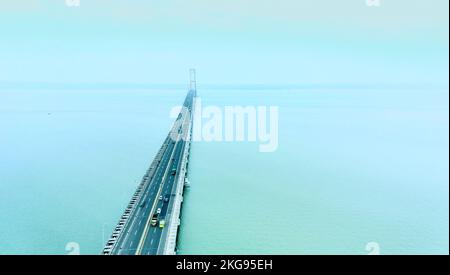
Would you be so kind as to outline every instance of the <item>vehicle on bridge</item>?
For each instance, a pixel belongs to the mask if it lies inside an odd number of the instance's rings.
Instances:
[[[164,228],[165,224],[165,220],[163,219],[164,220],[160,220],[159,225],[160,228]]]
[[[158,214],[154,213],[156,214],[153,214],[151,221],[151,226],[157,226],[158,220]]]
[[[167,194],[164,196],[164,201],[165,203],[169,202],[170,196],[171,195]]]

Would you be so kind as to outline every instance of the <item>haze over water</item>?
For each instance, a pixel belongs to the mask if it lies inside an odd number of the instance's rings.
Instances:
[[[350,89],[337,89],[208,91],[201,94],[204,104],[233,105],[237,101],[244,106],[253,104],[278,105],[280,110],[279,136],[279,149],[273,153],[258,153],[256,144],[198,143],[193,145],[190,170],[192,186],[186,196],[181,229],[180,253],[191,254],[227,253],[260,254],[366,254],[366,243],[377,242],[383,254],[448,253],[448,92],[444,90],[426,90]]]
[[[448,253],[449,240],[448,157],[449,0],[380,0],[378,6],[368,5],[366,0],[214,0],[129,0],[125,1],[81,0],[78,7],[68,5],[65,0],[15,0],[0,3],[0,253],[64,254],[67,242],[79,243],[82,254],[98,254],[172,125],[171,108],[182,103],[187,91],[188,69],[195,68],[202,105],[273,105],[279,107],[279,147],[274,153],[259,153],[257,143],[193,143],[189,177],[193,185],[185,197],[179,251],[185,254],[240,253],[339,253],[366,254],[366,244],[379,246],[381,254],[412,253]]]
[[[199,90],[203,105],[276,105],[280,108],[279,147],[275,153],[259,153],[257,143],[237,143],[197,142],[193,144],[189,175],[191,184],[184,201],[179,250],[183,254],[236,253],[288,254],[337,253],[367,254],[365,247],[368,242],[378,242],[382,253],[448,253],[448,92],[444,89],[421,90],[359,89],[275,89],[209,89]],[[178,90],[92,91],[52,90],[0,91],[0,144],[1,158],[0,227],[0,253],[64,254],[67,242],[79,242],[82,254],[98,254],[104,244],[103,236],[108,237],[145,171],[162,143],[173,121],[169,116],[170,108],[181,103],[187,91]]]

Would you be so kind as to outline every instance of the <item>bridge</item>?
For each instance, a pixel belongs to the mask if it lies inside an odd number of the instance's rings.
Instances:
[[[103,254],[108,255],[171,255],[176,254],[176,245],[184,188],[188,184],[187,173],[191,141],[194,107],[194,99],[196,95],[196,89],[195,70],[190,69],[190,86],[182,108],[173,126],[150,166],[146,172],[103,250]]]

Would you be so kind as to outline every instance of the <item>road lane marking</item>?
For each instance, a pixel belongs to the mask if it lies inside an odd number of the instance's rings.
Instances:
[[[174,155],[178,155],[178,146],[180,141],[178,138],[185,136],[178,132],[178,137],[173,147],[169,159],[166,153],[170,153],[168,149],[170,145],[169,142],[173,142],[167,137],[163,145],[164,147],[164,151],[162,151],[162,156],[158,159],[162,160],[157,164],[156,169],[157,175],[161,176],[161,173],[164,171],[162,181],[156,181],[154,175],[156,174],[151,175],[151,179],[145,188],[146,189],[145,198],[148,198],[148,190],[153,190],[157,188],[157,182],[159,182],[158,194],[160,194],[163,188],[167,191],[170,180],[166,183],[168,169],[173,167],[173,163],[177,168],[179,165],[179,160],[183,154],[178,157],[178,161],[174,161]],[[145,243],[145,239],[147,238],[147,233],[150,219],[157,203],[157,197],[155,197],[153,205],[144,230],[145,234],[141,235],[141,240],[136,251],[136,255],[142,252],[142,247]],[[186,115],[182,124],[183,125],[188,121],[192,124],[192,118]],[[137,214],[142,210],[142,216],[145,217],[145,213],[142,208],[138,210]],[[134,225],[136,216],[135,216],[132,223],[132,228]],[[172,189],[175,182],[175,176],[172,183]],[[150,207],[150,203],[148,203],[145,209],[147,209]],[[162,170],[162,166],[166,166],[166,170]],[[139,224],[140,225],[143,219],[140,219]],[[154,228],[152,232],[156,232],[156,228]],[[160,166],[161,162],[166,164]],[[192,108],[191,104],[189,103],[189,107]],[[130,246],[133,244],[132,240]],[[182,145],[184,145],[182,140]],[[152,196],[154,193],[152,191]],[[127,233],[129,233],[129,229]],[[137,229],[135,233],[136,235]]]
[[[149,215],[145,226],[144,231],[139,242],[138,247],[135,254],[137,255],[141,254],[145,240],[147,236],[148,230],[149,225],[153,214],[158,201],[158,200],[155,199],[151,210]],[[158,191],[157,196],[160,194],[165,184],[164,185],[167,174],[170,166],[168,165],[167,164],[163,178],[160,184],[160,187]],[[174,145],[170,159],[172,158],[176,150],[176,146],[178,142],[177,141]]]
[[[129,234],[133,227],[136,220],[136,216],[133,214],[134,217],[132,222],[130,223],[132,224],[127,223],[126,226],[122,232],[126,233],[125,234],[124,238],[122,238],[119,242],[123,245],[119,245],[119,250],[120,252],[122,246],[128,242]],[[148,196],[148,194],[151,189],[155,189],[156,185],[150,180],[142,190],[146,190],[142,192],[141,198],[140,196],[139,200],[139,204],[143,199],[143,197]],[[161,165],[157,165],[156,168],[156,172],[161,172]],[[164,148],[163,157],[166,153],[166,152],[167,146]],[[140,209],[137,209],[136,215],[137,214],[139,214]],[[145,213],[142,213],[143,217]],[[148,208],[148,204],[147,207],[145,208]],[[153,180],[153,175],[152,178]]]
[[[157,255],[163,242],[161,239],[164,235],[163,231],[167,229],[169,232],[169,227],[166,227],[162,229],[160,240],[156,249],[155,255],[156,253]],[[177,161],[177,166],[178,168],[178,164],[182,165],[182,157],[184,156],[184,152],[183,150],[185,145],[187,144],[183,144],[184,140],[182,143],[182,147],[180,151],[180,155]],[[172,186],[172,187],[170,191],[171,193],[175,187],[175,191],[176,189],[177,183],[176,179],[180,176],[179,174],[173,177]],[[168,204],[173,203],[174,203],[172,200],[168,202]],[[171,221],[168,221],[168,225],[170,226]],[[180,167],[180,172],[182,171],[183,167]],[[170,205],[166,206],[169,207],[169,206]],[[164,240],[167,241],[167,240],[168,239]]]
[[[167,164],[162,180],[161,184],[156,197],[149,216],[145,226],[144,231],[142,235],[135,254],[137,255],[141,254],[143,246],[144,246],[146,238],[147,238],[148,228],[151,218],[155,210],[156,204],[157,206],[158,201],[156,198],[157,197],[159,196],[162,190],[165,186],[165,181],[167,177],[169,169],[170,168],[171,168],[170,162],[168,160]],[[177,147],[180,141],[181,133],[178,133],[177,140],[174,144],[169,160],[173,159],[178,147]],[[182,125],[184,124],[188,116],[185,116]],[[174,163],[177,164],[178,166],[178,161]],[[154,233],[156,229],[157,228],[154,228]],[[169,180],[170,182],[170,177]]]

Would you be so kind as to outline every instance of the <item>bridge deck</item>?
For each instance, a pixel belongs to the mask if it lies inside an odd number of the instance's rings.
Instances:
[[[187,173],[187,165],[189,154],[194,98],[196,94],[195,90],[189,90],[183,105],[190,112],[181,112],[164,142],[142,180],[119,222],[103,250],[103,254],[130,255],[175,254],[177,228],[178,228],[184,181]],[[151,220],[155,214],[158,221],[156,225]]]

